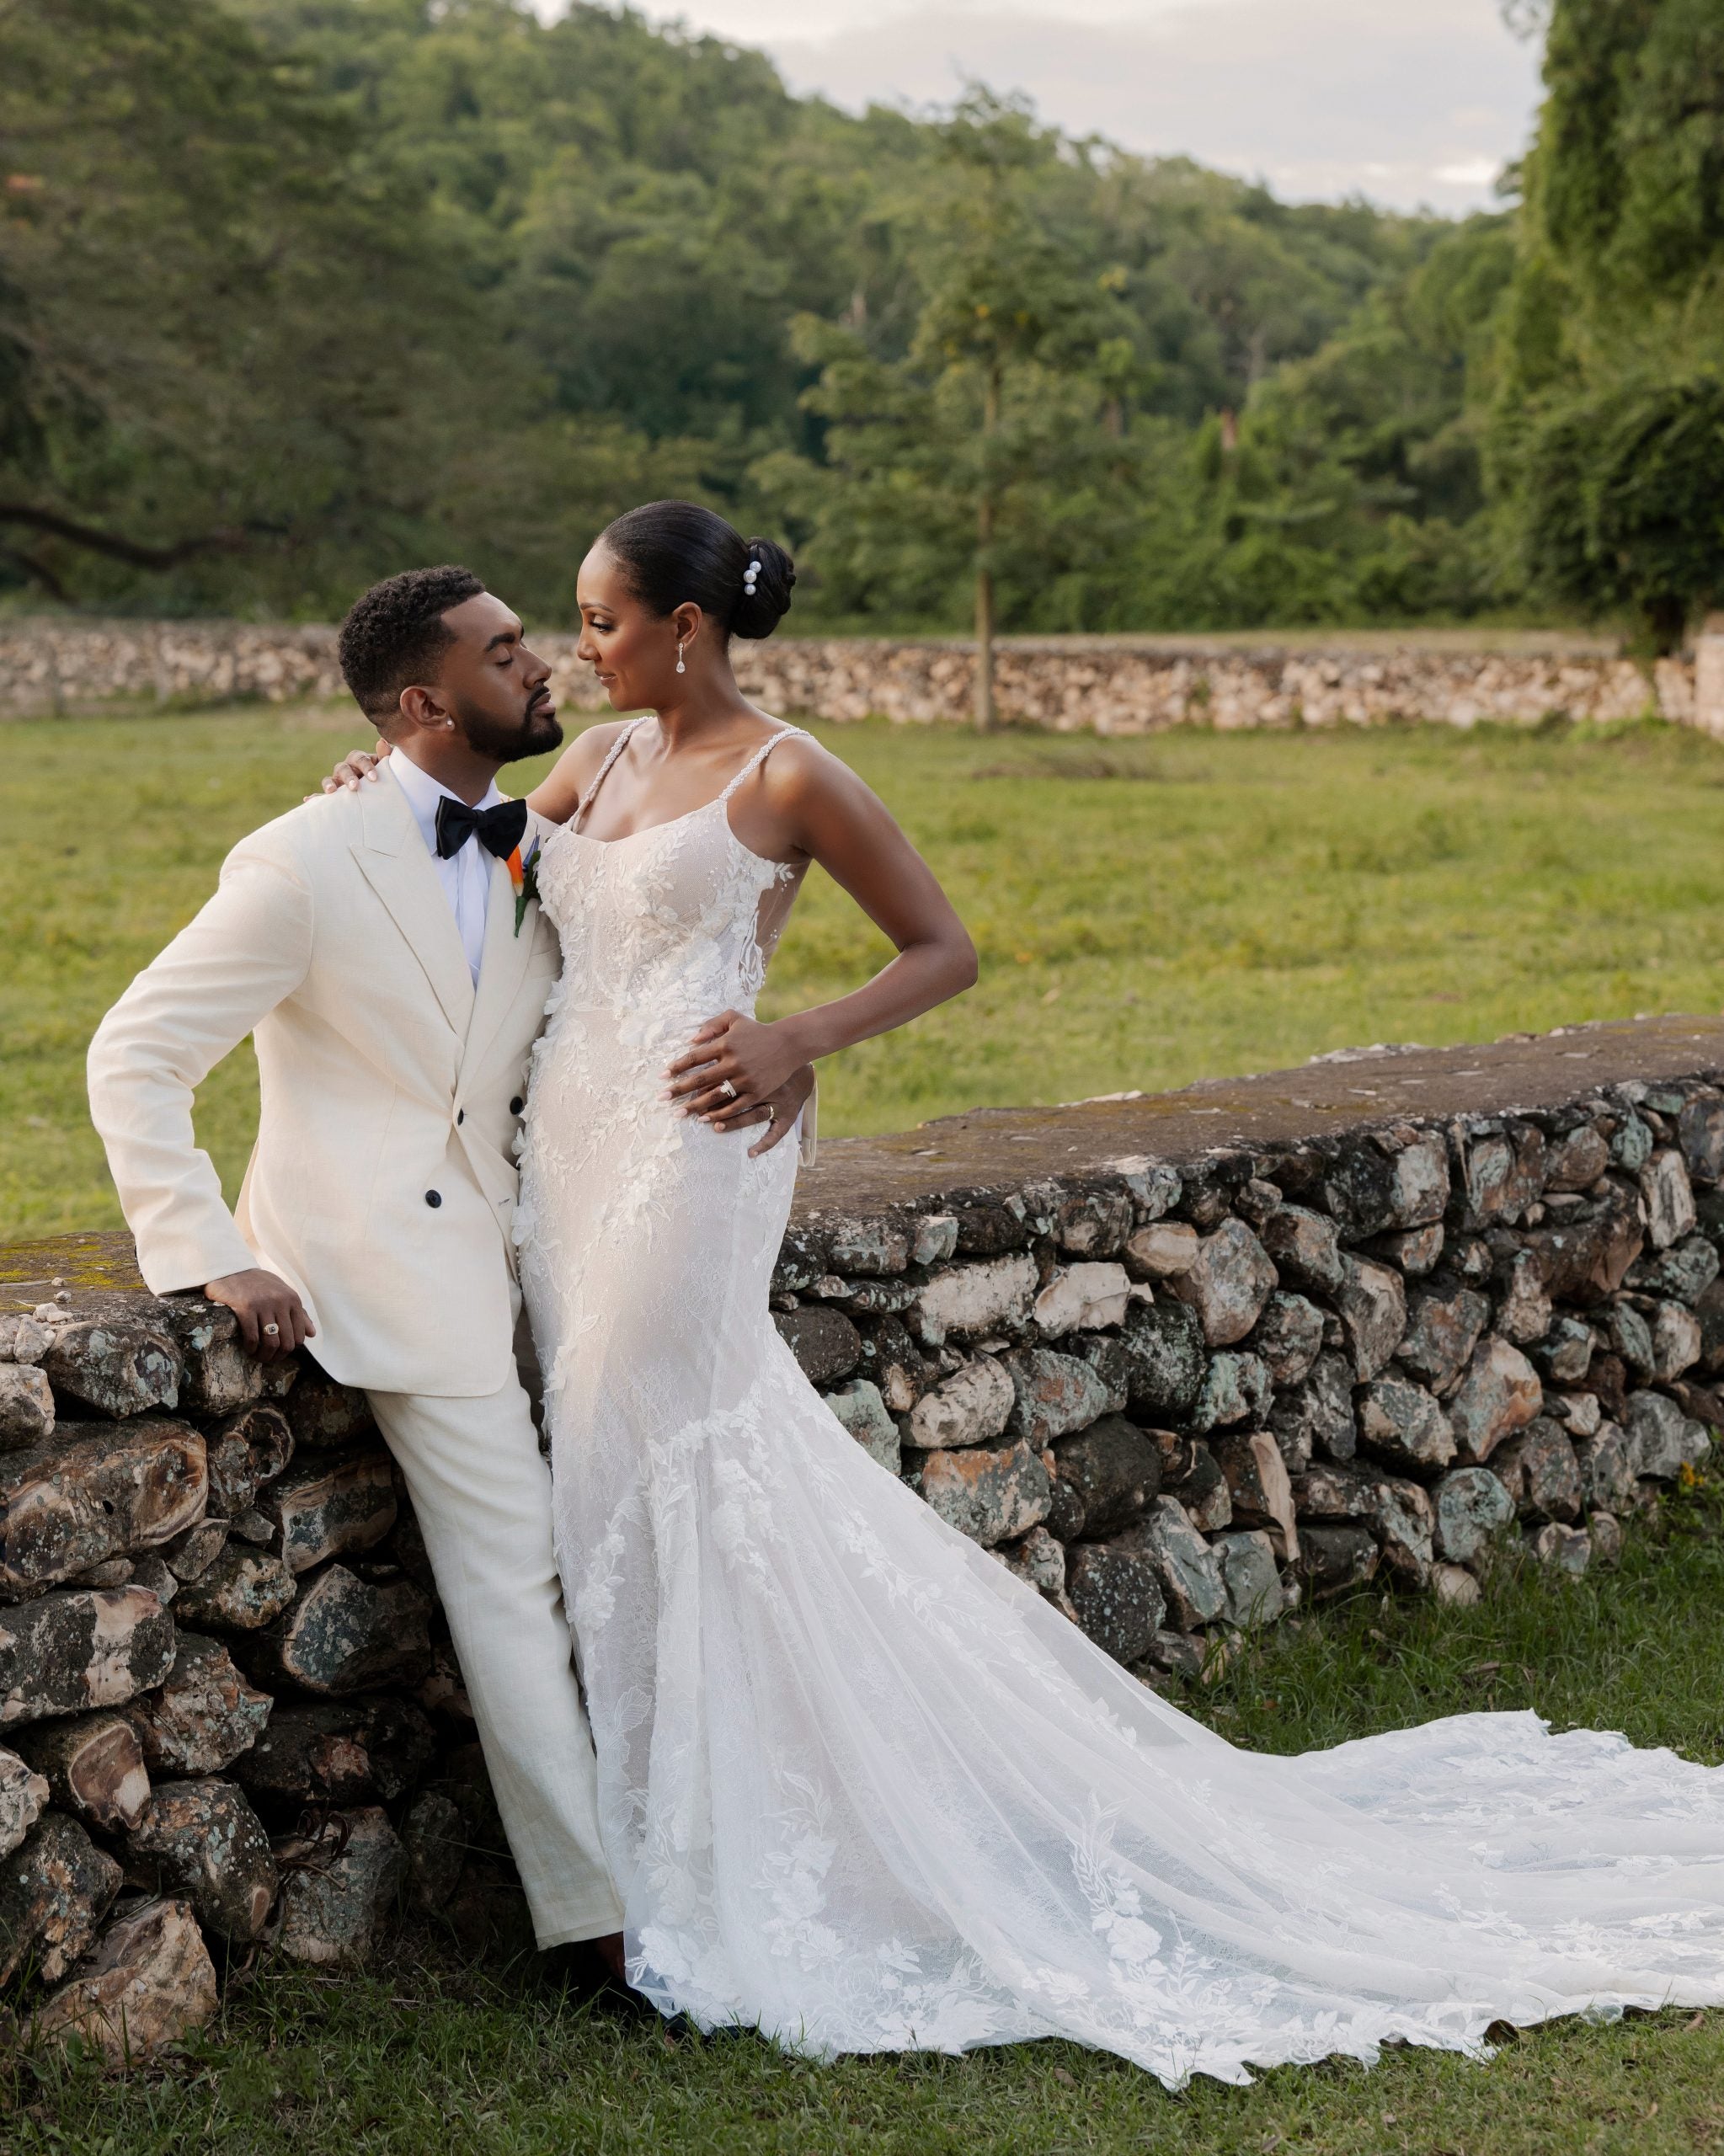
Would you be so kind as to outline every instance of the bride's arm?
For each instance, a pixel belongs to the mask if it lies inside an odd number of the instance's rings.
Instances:
[[[526,798],[530,808],[549,823],[563,824],[573,815],[584,790],[594,776],[618,728],[615,724],[589,728],[566,748],[553,768]],[[392,754],[391,744],[380,739],[375,751],[350,750],[320,783],[326,795],[344,787],[351,792],[368,779],[373,781],[383,759]]]
[[[898,1027],[974,985],[979,970],[974,944],[934,875],[877,797],[847,766],[813,744],[799,740],[776,751],[764,767],[761,786],[734,812],[740,837],[755,851],[775,857],[801,855],[820,863],[896,947],[896,955],[872,980],[845,996],[773,1022],[763,1022],[727,1011],[699,1028],[688,1051],[669,1066],[670,1094],[689,1111],[720,1125],[756,1107],[799,1066]]]
[[[552,770],[526,798],[530,809],[547,820],[559,825],[567,823],[574,814],[584,792],[597,774],[600,764],[624,721],[588,728],[566,747]]]

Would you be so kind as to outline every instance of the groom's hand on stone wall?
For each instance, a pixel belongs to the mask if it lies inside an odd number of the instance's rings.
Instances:
[[[277,1276],[262,1268],[254,1268],[208,1282],[203,1289],[205,1298],[231,1309],[238,1318],[246,1348],[266,1364],[295,1351],[316,1332],[315,1327],[296,1291]]]

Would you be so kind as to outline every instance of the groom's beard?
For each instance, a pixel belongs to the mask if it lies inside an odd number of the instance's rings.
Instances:
[[[456,716],[469,745],[480,755],[505,764],[547,752],[561,745],[564,734],[547,691],[535,699],[522,717],[508,722],[487,711],[466,705],[457,706]]]

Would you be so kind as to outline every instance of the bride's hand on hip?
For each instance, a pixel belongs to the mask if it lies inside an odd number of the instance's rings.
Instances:
[[[783,1025],[760,1022],[734,1011],[726,1011],[702,1026],[693,1036],[689,1049],[667,1067],[665,1097],[686,1113],[729,1127],[766,1107],[806,1059],[806,1054]]]
[[[765,1107],[734,1118],[721,1113],[706,1118],[708,1126],[723,1130],[758,1125],[763,1114],[766,1124],[762,1134],[750,1149],[750,1158],[757,1158],[776,1147],[798,1127],[798,1120],[815,1089],[815,1075],[813,1065],[805,1062],[770,1097]]]

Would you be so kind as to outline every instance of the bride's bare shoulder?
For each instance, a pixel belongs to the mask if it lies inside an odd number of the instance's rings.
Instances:
[[[552,823],[565,823],[573,816],[584,792],[595,776],[610,748],[626,728],[627,721],[616,721],[588,727],[567,746],[551,771],[526,798],[535,814]]]
[[[739,802],[732,819],[739,836],[755,851],[773,858],[790,858],[798,854],[819,858],[878,831],[890,814],[865,782],[842,759],[799,728],[793,738],[782,739],[761,765],[758,789],[751,801]]]
[[[760,759],[756,767],[762,778],[782,783],[793,777],[804,782],[824,765],[835,761],[814,737],[792,723],[761,711],[758,714],[774,729],[770,734],[757,739],[750,753]]]
[[[764,760],[762,774],[766,798],[776,807],[787,808],[822,798],[848,798],[867,788],[849,766],[812,736],[798,728],[792,730],[792,738],[783,739]]]

